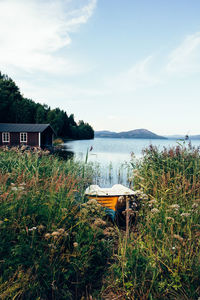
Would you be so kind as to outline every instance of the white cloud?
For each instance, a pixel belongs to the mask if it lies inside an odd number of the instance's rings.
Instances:
[[[178,73],[182,74],[196,72],[200,72],[200,32],[195,33],[195,34],[187,36],[183,42],[177,48],[173,50],[169,56],[169,61],[167,65],[166,70],[169,72]]]
[[[130,68],[125,71],[118,74],[112,77],[104,79],[99,78],[98,85],[92,86],[91,88],[90,82],[85,85],[78,85],[75,83],[71,83],[63,84],[63,82],[56,81],[49,79],[41,84],[40,82],[36,82],[34,78],[27,80],[22,79],[17,82],[25,96],[31,98],[36,100],[34,101],[43,101],[51,105],[55,105],[55,99],[58,99],[59,99],[59,104],[56,100],[56,105],[62,105],[62,103],[73,101],[74,102],[91,102],[98,101],[106,99],[112,99],[120,94],[121,96],[125,93],[132,93],[136,90],[153,86],[161,83],[162,82],[160,77],[152,71],[152,62],[153,58],[150,56],[137,63]]]
[[[157,84],[161,82],[160,81],[157,77],[158,76],[153,75],[152,70],[150,70],[149,71],[152,60],[152,56],[148,56],[148,57],[141,61],[137,63],[129,69],[126,71],[119,74],[108,81],[108,85],[111,90],[114,90],[120,92],[129,92],[134,91],[139,88],[149,87]]]
[[[54,72],[64,72],[69,74],[78,72],[85,67],[72,61],[65,55],[61,56],[58,52],[71,43],[70,33],[77,30],[80,25],[86,23],[91,16],[96,6],[96,0],[83,0],[81,3],[77,0],[4,0],[0,0],[0,68],[4,70],[15,69],[16,71],[21,69],[30,72],[39,71]]]

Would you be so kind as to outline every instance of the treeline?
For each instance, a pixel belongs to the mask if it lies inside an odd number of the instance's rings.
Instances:
[[[68,116],[66,112],[57,108],[52,110],[48,105],[44,104],[37,103],[30,99],[23,97],[20,92],[19,88],[12,79],[5,75],[0,72],[0,123],[50,123],[57,135],[57,136],[65,138],[74,139],[90,139],[94,138],[94,131],[92,127],[87,123],[83,121],[79,121],[77,125],[74,119],[74,115],[72,114]]]

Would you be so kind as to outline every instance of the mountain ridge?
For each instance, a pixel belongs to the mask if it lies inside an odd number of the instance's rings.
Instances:
[[[132,130],[119,132],[115,132],[106,130],[99,131],[95,131],[94,136],[97,138],[125,138],[152,139],[175,139],[173,140],[185,139],[186,135],[176,134],[172,135],[168,135],[162,136],[156,134],[146,129],[136,129]],[[200,140],[200,135],[192,135],[188,136],[189,141],[190,140]]]
[[[167,139],[166,137],[158,135],[146,129],[142,129],[136,129],[128,131],[118,132],[120,133],[108,131],[107,130],[101,131],[95,131],[95,137],[100,138],[132,138],[155,139]]]

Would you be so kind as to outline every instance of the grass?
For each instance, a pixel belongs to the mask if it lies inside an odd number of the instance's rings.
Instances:
[[[143,159],[136,163],[132,162],[134,178],[133,183],[133,188],[142,190],[149,197],[141,199],[142,208],[140,209],[137,227],[133,228],[128,242],[123,236],[119,236],[119,246],[114,256],[115,261],[110,267],[106,281],[106,288],[105,293],[113,293],[122,299],[197,299],[200,295],[200,263],[199,247],[200,237],[200,220],[199,216],[200,198],[200,156],[199,149],[195,149],[190,144],[187,148],[183,145],[161,151],[152,146],[144,151]]]
[[[101,206],[93,203],[82,206],[83,200],[82,193],[87,185],[91,183],[93,174],[90,166],[74,162],[73,160],[63,161],[42,151],[35,153],[28,151],[23,152],[16,148],[15,150],[7,151],[5,149],[0,151],[0,244],[0,299],[79,299],[94,290],[98,290],[101,283],[101,278],[107,265],[107,261],[110,251],[110,242],[104,237],[102,225],[94,224],[97,218],[104,214]],[[87,217],[92,208],[92,216]]]
[[[198,299],[200,295],[199,281],[200,277],[200,258],[199,254],[200,228],[199,210],[200,204],[200,151],[190,146],[180,145],[174,148],[160,150],[152,146],[144,151],[142,160],[136,162],[131,160],[128,171],[129,182],[135,190],[139,190],[140,208],[135,224],[130,229],[130,235],[128,240],[123,230],[109,224],[105,219],[105,214],[101,206],[94,199],[84,203],[83,192],[88,185],[99,180],[100,170],[87,163],[76,162],[72,159],[65,161],[42,151],[34,153],[26,150],[20,151],[16,149],[7,151],[3,148],[0,153],[0,299],[143,299]],[[112,164],[109,168],[109,175],[112,176]]]

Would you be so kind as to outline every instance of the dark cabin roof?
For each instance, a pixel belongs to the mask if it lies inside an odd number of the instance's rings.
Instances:
[[[46,128],[50,127],[52,130],[54,132],[50,125],[51,124],[27,124],[9,123],[0,123],[0,132],[43,132]]]

